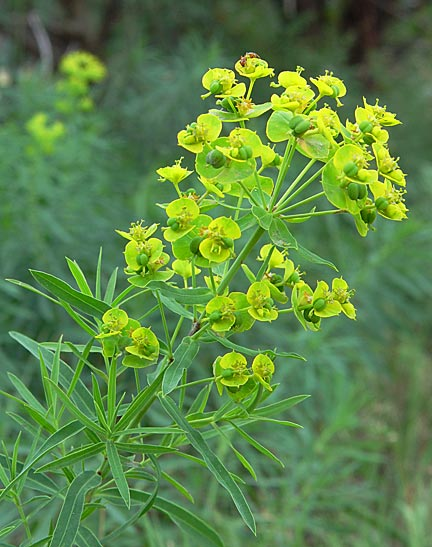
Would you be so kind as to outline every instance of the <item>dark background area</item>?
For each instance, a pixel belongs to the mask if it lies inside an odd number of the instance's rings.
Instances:
[[[347,220],[331,218],[301,225],[300,242],[333,262],[356,290],[357,322],[331,321],[318,333],[303,333],[294,325],[263,329],[250,344],[281,344],[308,357],[306,366],[292,361],[277,373],[288,395],[307,393],[313,396],[287,416],[305,426],[303,431],[288,431],[278,428],[255,433],[287,463],[284,471],[250,454],[260,480],[248,485],[249,498],[258,517],[258,538],[249,535],[219,488],[196,469],[185,467],[183,480],[195,495],[198,512],[221,530],[227,545],[288,546],[431,546],[431,353],[431,3],[423,0],[332,0],[223,0],[219,1],[105,0],[1,0],[0,9],[0,329],[1,385],[9,386],[5,371],[12,371],[38,392],[38,363],[21,353],[7,331],[18,330],[40,340],[56,340],[64,330],[67,340],[80,336],[61,313],[39,298],[3,280],[10,277],[29,282],[28,267],[67,276],[64,255],[76,259],[91,279],[102,244],[105,274],[123,263],[121,238],[113,232],[140,218],[158,221],[162,216],[155,203],[168,189],[157,182],[156,170],[180,157],[175,134],[209,107],[200,99],[202,74],[210,67],[231,67],[245,51],[257,51],[277,72],[303,66],[310,77],[332,69],[348,86],[341,117],[343,121],[365,97],[372,104],[377,96],[404,124],[390,130],[391,151],[407,174],[409,219],[401,223],[377,222],[378,230],[362,240]],[[107,65],[108,78],[93,90],[95,109],[68,122],[66,138],[52,155],[35,160],[24,153],[30,141],[24,125],[39,110],[53,118],[58,64],[63,54],[77,49],[91,51]],[[200,540],[181,534],[154,512],[119,540],[124,545],[200,545]],[[17,426],[8,418],[0,423],[0,438],[15,439]],[[220,446],[219,454],[233,470],[242,473],[234,459]],[[125,519],[119,512],[107,515],[116,524]],[[6,402],[6,411],[13,411],[13,402]]]

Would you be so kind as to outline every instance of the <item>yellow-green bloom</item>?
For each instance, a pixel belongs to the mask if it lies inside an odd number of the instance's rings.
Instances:
[[[391,220],[399,221],[407,218],[406,212],[408,211],[404,202],[404,198],[405,190],[401,189],[396,189],[388,179],[383,182],[376,182],[370,185],[371,190],[375,199],[375,203],[378,213],[382,216]]]
[[[192,265],[190,260],[185,260],[175,259],[172,264],[172,268],[174,272],[182,277],[182,278],[187,279],[192,276]],[[194,271],[196,275],[202,271],[198,267],[194,267]]]
[[[388,148],[387,148],[379,143],[373,143],[372,146],[379,172],[384,178],[388,179],[392,182],[402,186],[406,185],[405,175],[399,167],[398,162],[399,158],[395,159],[391,157]]]
[[[235,322],[236,318],[234,314],[235,306],[234,302],[229,297],[217,296],[210,300],[206,306],[206,311],[212,330],[219,332],[229,331],[232,326]]]
[[[336,100],[337,106],[342,106],[342,103],[339,98],[346,95],[346,88],[342,80],[334,76],[332,72],[326,70],[324,75],[322,75],[316,78],[310,78],[311,82],[316,86],[319,92],[320,97],[328,96],[332,97]]]
[[[237,61],[235,65],[235,69],[240,75],[248,78],[253,80],[274,75],[274,69],[268,67],[268,63],[264,60],[260,58],[256,53],[248,52]]]
[[[168,226],[162,230],[164,230],[164,237],[167,241],[172,242],[180,238],[194,228],[193,222],[200,214],[200,208],[193,199],[187,198],[180,198],[170,203],[166,208],[166,212],[168,217],[167,224]]]
[[[115,231],[123,237],[129,240],[133,240],[137,242],[145,242],[151,235],[155,233],[159,225],[155,223],[148,227],[142,227],[144,220],[141,220],[136,222],[132,222],[130,227],[129,232],[118,230]]]
[[[273,244],[266,244],[261,247],[257,260],[261,261],[265,261],[268,256],[270,252],[271,254],[269,259],[267,271],[271,270],[275,268],[285,268],[284,264],[286,259],[285,256],[285,252],[282,252],[275,248]],[[272,246],[274,249],[271,251]]]
[[[125,350],[132,356],[126,356],[122,362],[124,366],[139,367],[144,367],[157,360],[159,353],[159,342],[156,336],[150,328],[143,327],[139,327],[131,333],[132,344],[126,347]]]
[[[249,380],[250,376],[247,367],[247,359],[241,354],[233,351],[215,359],[214,365],[214,373],[219,393],[222,394],[223,386],[230,387],[238,387],[244,385]]]
[[[368,104],[364,96],[363,101],[364,105],[364,109],[359,107],[355,110],[359,113],[358,114],[360,121],[366,119],[373,122],[375,124],[382,126],[392,126],[397,125],[402,123],[396,118],[396,114],[391,113],[387,111],[387,106],[379,106],[379,99],[376,99],[376,103],[373,105]]]
[[[210,222],[203,234],[204,238],[199,245],[199,249],[202,256],[206,259],[212,262],[219,263],[226,261],[233,253],[234,240],[240,238],[241,232],[237,223],[230,218],[226,217],[219,217]]]
[[[356,319],[356,310],[352,303],[349,302],[355,291],[350,289],[346,281],[342,278],[335,278],[332,282],[332,294],[333,298],[341,304],[342,311],[348,318],[352,319]]]
[[[259,282],[254,282],[249,288],[247,292],[247,298],[250,308],[248,311],[253,318],[259,321],[266,321],[270,322],[278,318],[278,310],[273,305],[273,301],[271,297],[271,291],[268,284],[264,281]]]
[[[213,69],[209,69],[204,75],[202,79],[202,84],[205,89],[209,90],[209,93],[202,95],[202,99],[214,95],[217,97],[224,97],[228,96],[237,97],[245,96],[246,88],[244,83],[237,83],[235,77],[235,73],[231,70],[223,68],[215,68]]]
[[[61,61],[59,68],[60,72],[70,77],[95,83],[100,81],[106,76],[106,68],[95,56],[87,52],[81,51],[75,51],[64,56]]]
[[[51,123],[48,120],[48,114],[40,112],[33,115],[28,121],[26,125],[27,131],[45,154],[51,154],[54,150],[56,142],[66,133],[65,127],[61,121],[55,121]]]
[[[254,376],[268,391],[272,391],[270,384],[271,379],[274,372],[275,368],[273,361],[267,355],[263,354],[258,354],[254,359],[252,365],[252,369]]]
[[[186,178],[194,172],[182,167],[181,164],[183,157],[179,158],[173,165],[157,169],[156,172],[160,176],[159,181],[163,182],[167,180],[171,182],[175,185],[177,185]]]
[[[211,114],[201,114],[196,121],[186,126],[186,129],[180,131],[177,136],[178,138],[178,144],[189,151],[197,154],[203,150],[205,143],[211,142],[217,139],[222,129],[222,123],[219,118]]]

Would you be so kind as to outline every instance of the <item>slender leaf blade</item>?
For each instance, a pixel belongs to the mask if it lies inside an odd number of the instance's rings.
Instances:
[[[208,468],[220,484],[227,490],[246,525],[249,527],[254,534],[256,529],[254,517],[244,496],[239,487],[221,461],[210,448],[200,433],[192,427],[184,417],[174,402],[168,395],[164,397],[159,397],[162,406],[169,416],[184,430],[185,434],[193,447],[201,454],[206,463]]]
[[[192,364],[194,359],[198,352],[200,347],[198,341],[189,337],[185,337],[174,353],[172,361],[165,371],[163,379],[162,388],[163,394],[169,394],[178,384],[182,376],[183,370]]]
[[[120,494],[122,497],[128,509],[130,508],[130,493],[128,484],[124,473],[123,468],[116,446],[112,441],[108,440],[106,444],[107,456],[113,477]]]
[[[50,546],[61,547],[73,546],[79,529],[86,493],[100,483],[100,477],[93,471],[84,471],[73,480],[69,487],[56,524],[50,544]]]

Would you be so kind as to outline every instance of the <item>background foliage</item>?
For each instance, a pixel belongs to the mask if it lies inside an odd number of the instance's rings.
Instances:
[[[287,417],[303,424],[305,430],[289,432],[283,439],[278,429],[260,431],[259,438],[287,464],[284,470],[260,462],[244,448],[260,476],[258,484],[251,483],[249,495],[258,518],[259,537],[253,538],[245,529],[216,484],[210,482],[183,463],[184,481],[193,493],[204,518],[221,527],[227,545],[356,546],[431,546],[430,508],[430,299],[431,125],[430,4],[421,0],[366,2],[311,0],[307,2],[229,0],[196,2],[189,0],[60,1],[3,0],[0,16],[0,227],[0,284],[1,294],[0,327],[1,384],[11,389],[5,373],[10,370],[36,391],[37,364],[19,350],[7,333],[11,328],[38,339],[57,339],[62,332],[74,341],[74,327],[41,300],[3,281],[5,277],[28,281],[27,267],[59,274],[65,271],[64,255],[76,259],[90,275],[102,244],[107,271],[122,263],[122,243],[113,231],[138,218],[158,221],[160,214],[154,203],[166,187],[157,183],[156,168],[172,163],[180,154],[176,146],[176,133],[202,109],[200,77],[211,66],[229,66],[246,51],[257,51],[277,70],[303,65],[311,75],[328,67],[347,82],[351,91],[343,110],[355,107],[365,94],[370,103],[377,96],[405,123],[393,132],[393,155],[402,157],[401,164],[410,181],[407,202],[410,212],[408,222],[382,225],[365,239],[344,238],[354,228],[342,218],[321,219],[320,231],[313,221],[303,243],[335,262],[357,293],[358,322],[329,321],[320,333],[300,333],[294,325],[262,330],[260,343],[271,346],[286,338],[290,350],[308,356],[307,364],[291,363],[278,375],[292,393],[313,395]],[[96,110],[76,117],[61,146],[52,155],[35,161],[24,152],[30,141],[24,125],[40,109],[52,114],[57,62],[65,52],[78,47],[97,53],[108,65],[109,78],[95,91]],[[200,545],[200,539],[183,535],[153,510],[148,520],[113,541],[114,545]],[[0,438],[14,441],[18,429],[7,415],[1,414]],[[106,514],[113,526],[125,521],[120,509]],[[1,516],[2,526],[14,517],[6,506]],[[15,536],[1,540],[16,545],[24,540]],[[14,403],[7,401],[5,411],[14,411]],[[236,462],[227,463],[235,471]]]

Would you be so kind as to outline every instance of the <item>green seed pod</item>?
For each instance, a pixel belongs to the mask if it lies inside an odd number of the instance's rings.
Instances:
[[[274,303],[273,299],[269,297],[269,298],[266,299],[264,304],[264,308],[266,308],[270,310],[273,307]]]
[[[351,200],[357,200],[359,197],[359,186],[361,186],[357,183],[353,183],[353,182],[349,184],[347,188],[348,195]]]
[[[198,126],[197,122],[191,122],[193,123],[189,124],[189,128],[193,129],[194,131]]]
[[[272,284],[277,286],[282,284],[283,282],[283,277],[277,274],[272,274],[270,278],[270,281]]]
[[[177,220],[177,218],[168,218],[167,221],[167,226],[172,227],[175,223],[179,222]]]
[[[206,163],[210,165],[216,169],[220,168],[225,164],[226,160],[225,156],[224,155],[221,151],[214,149],[213,148],[206,156]]]
[[[330,86],[333,91],[333,93],[332,97],[338,97],[338,95],[340,92],[339,87],[335,85],[332,85]]]
[[[299,282],[301,278],[299,272],[298,272],[295,270],[290,276],[288,279],[288,282],[293,284]]]
[[[148,264],[149,260],[149,256],[145,253],[140,253],[142,254],[138,254],[136,260],[138,264],[142,266],[146,266]]]
[[[361,215],[362,220],[367,224],[372,224],[374,221],[376,217],[376,209],[366,208],[362,209],[360,213]]]
[[[253,152],[252,148],[248,145],[244,145],[239,148],[239,155],[241,158],[246,160],[252,157],[253,156]]]
[[[356,164],[353,162],[348,162],[348,163],[344,165],[343,170],[344,172],[347,176],[352,178],[356,176],[358,172],[358,168]]]
[[[232,248],[234,245],[233,239],[232,239],[228,237],[223,237],[221,240],[222,243],[225,248]]]
[[[232,368],[226,368],[221,371],[221,377],[226,378],[224,377],[229,377],[233,375],[234,371]]]
[[[358,184],[359,192],[358,199],[363,199],[367,196],[368,190],[366,185],[364,184]]]
[[[297,125],[299,123],[305,120],[301,115],[297,115],[293,117],[292,117],[290,121],[289,122],[289,127],[290,129],[294,129]]]
[[[199,255],[200,253],[199,248],[201,241],[202,243],[203,238],[199,236],[196,237],[191,240],[190,245],[190,251],[195,255]]]
[[[238,100],[234,97],[230,96],[231,97],[224,98],[220,103],[220,104],[226,111],[237,113],[236,107],[237,101]]]
[[[305,309],[303,312],[304,319],[308,322],[314,323],[314,324],[319,322],[320,321],[320,317],[319,317],[315,314],[314,313],[314,309],[312,308],[307,308],[309,309]]]
[[[222,317],[222,313],[218,311],[213,311],[209,316],[209,320],[212,324],[213,323],[220,320]]]
[[[374,137],[370,135],[364,134],[363,138],[363,142],[368,145],[370,145],[375,142],[375,138]]]
[[[310,122],[308,119],[304,119],[297,124],[293,130],[295,134],[299,135],[306,132],[310,127]]]
[[[380,211],[384,211],[389,205],[389,204],[388,200],[384,197],[383,196],[376,199],[375,204],[378,210]]]
[[[188,145],[193,144],[195,144],[197,141],[195,136],[191,133],[186,135],[183,137],[183,143]]]
[[[373,124],[367,120],[363,120],[359,125],[359,128],[362,133],[369,133],[371,132],[373,128]]]
[[[326,300],[322,298],[318,298],[313,304],[313,306],[314,310],[319,311],[323,310],[325,308],[326,304]]]
[[[213,80],[210,85],[209,90],[212,94],[220,94],[223,89],[223,87],[220,81],[216,80]]]

